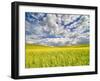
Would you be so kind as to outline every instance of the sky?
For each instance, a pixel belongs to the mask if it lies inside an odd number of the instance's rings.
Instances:
[[[69,14],[47,13],[31,12],[25,12],[25,29],[26,43],[35,44],[45,45],[52,46],[59,46],[70,45],[87,44],[89,43],[89,39],[90,35],[89,37],[90,27],[90,23],[89,21],[90,17],[89,15],[77,14]]]

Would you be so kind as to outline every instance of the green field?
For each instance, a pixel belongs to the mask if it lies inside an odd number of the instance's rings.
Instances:
[[[89,65],[89,45],[86,44],[74,46],[66,46],[52,47],[39,45],[27,44],[26,45],[26,52],[25,63],[25,67],[28,68],[33,68],[48,67],[53,67],[68,66],[78,66]]]

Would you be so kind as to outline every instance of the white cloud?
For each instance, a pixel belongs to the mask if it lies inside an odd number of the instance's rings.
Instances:
[[[72,23],[71,22],[75,21],[78,17],[80,17],[80,15],[62,15],[62,14],[58,15],[57,14],[47,14],[47,16],[46,17],[44,17],[42,21],[37,21],[38,22],[38,24],[32,24],[32,23],[26,21],[25,26],[26,26],[26,31],[32,32],[32,34],[31,35],[26,35],[26,41],[27,43],[38,43],[38,44],[51,45],[51,46],[60,46],[60,45],[73,45],[73,44],[89,43],[89,16],[84,15],[86,16],[82,15],[81,19],[76,22]],[[66,24],[71,23],[70,25],[68,26],[68,28],[67,27],[66,28],[64,28]],[[52,35],[55,36],[55,38],[49,38],[50,35]],[[59,37],[57,38],[57,36],[62,36],[62,38],[59,38]],[[62,23],[62,21],[65,23],[63,25],[61,24]],[[39,16],[36,16],[36,17],[38,19]],[[41,16],[43,16],[43,14],[40,14]],[[83,32],[85,32],[83,33]],[[32,14],[33,15],[33,14]]]

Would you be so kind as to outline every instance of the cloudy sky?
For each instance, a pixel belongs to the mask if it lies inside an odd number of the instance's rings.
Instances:
[[[89,39],[90,25],[90,21],[89,23],[90,16],[88,15],[71,14],[67,14],[45,13],[28,12],[27,12],[25,12],[25,27],[26,39],[26,43],[37,44],[47,45],[52,46],[57,46],[70,45],[85,44],[89,43]]]

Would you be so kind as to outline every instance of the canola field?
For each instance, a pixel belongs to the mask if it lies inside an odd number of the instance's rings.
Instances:
[[[57,67],[72,66],[80,66],[89,65],[89,53],[90,55],[89,50],[89,45],[87,44],[78,45],[74,46],[61,46],[53,47],[40,45],[30,44],[26,44],[25,51],[26,49],[25,60],[25,68],[35,68],[50,67]]]

